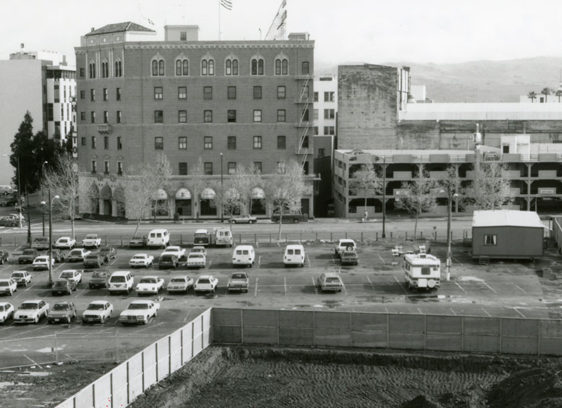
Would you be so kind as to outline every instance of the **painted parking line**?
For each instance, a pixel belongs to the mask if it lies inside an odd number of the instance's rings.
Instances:
[[[520,291],[525,294],[527,294],[527,291],[526,291],[518,285],[512,282],[509,282],[514,286]]]
[[[260,278],[256,277],[255,282],[255,291],[254,296],[257,297],[258,289],[258,283],[259,279]]]
[[[24,353],[23,356],[34,364],[38,366],[41,370],[43,367],[41,365],[26,355]]]
[[[492,316],[485,308],[481,308],[481,309],[488,317],[492,317]]]
[[[523,318],[527,318],[527,316],[522,313],[517,307],[513,307],[512,309],[516,312]]]
[[[307,254],[306,258],[308,266],[309,267],[311,267],[311,261],[309,256]]]
[[[286,277],[282,278],[284,279],[284,294],[286,297],[287,292],[287,288]]]
[[[258,263],[257,268],[259,269],[261,265],[261,256],[262,255],[258,256]]]
[[[9,340],[20,337],[21,335],[26,336],[31,333],[41,330],[45,330],[46,326],[41,325],[32,329],[24,331],[19,331],[19,330],[13,335],[7,336],[2,338],[1,340]],[[15,327],[17,326],[12,326]]]
[[[483,284],[495,294],[497,294],[497,291],[484,281],[482,281]]]
[[[460,288],[462,292],[466,294],[466,290],[456,281],[454,283]]]
[[[313,277],[311,277],[312,285],[314,289],[316,294],[318,294],[318,288],[315,282]]]
[[[393,276],[394,280],[396,283],[400,288],[404,294],[408,295],[408,293],[404,287],[404,285],[400,282],[396,276]]]
[[[375,288],[372,282],[368,276],[366,278],[369,283],[371,287],[371,289],[373,289],[374,291]]]
[[[452,314],[456,316],[457,315],[453,308],[451,306],[450,310],[452,313]]]
[[[383,264],[385,264],[385,260],[383,258],[380,254],[377,254],[377,255]]]

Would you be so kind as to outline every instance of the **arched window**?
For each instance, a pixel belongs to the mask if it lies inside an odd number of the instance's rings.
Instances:
[[[201,75],[205,76],[208,75],[208,62],[205,58],[201,63]]]
[[[188,76],[189,74],[189,63],[188,59],[179,59],[179,57],[176,61],[176,67],[175,72],[176,76]]]
[[[158,67],[158,75],[160,76],[164,76],[164,60],[159,60]]]
[[[152,77],[153,76],[164,76],[165,74],[165,64],[164,59],[158,55],[152,59],[151,68]]]
[[[279,57],[275,59],[275,75],[288,75],[288,59],[283,57]]]
[[[276,59],[275,62],[275,75],[281,75],[281,61],[280,59]]]
[[[213,59],[209,59],[208,62],[208,75],[214,75],[214,61]]]
[[[264,75],[264,62],[263,58],[252,58],[251,63],[251,75]]]
[[[232,67],[233,75],[238,75],[238,65],[239,67],[238,59],[234,59],[232,62]]]
[[[185,58],[182,62],[182,73],[184,76],[188,76],[189,74],[189,61],[186,59]]]
[[[122,77],[122,61],[118,59],[114,62],[114,76],[117,77]]]
[[[238,75],[238,60],[235,58],[227,58],[225,62],[225,75],[228,76],[234,76]]]
[[[178,59],[177,61],[176,59],[176,76],[180,76],[182,71],[182,61]]]
[[[152,63],[152,76],[158,76],[158,62],[157,60],[153,60]]]
[[[208,57],[201,60],[201,75],[204,76],[210,76],[214,75],[214,59]]]

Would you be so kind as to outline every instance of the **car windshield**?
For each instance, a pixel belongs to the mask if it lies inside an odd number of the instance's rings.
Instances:
[[[87,310],[102,310],[104,309],[104,305],[102,304],[90,304],[89,306],[88,304]]]
[[[19,272],[14,272],[13,274],[12,272],[12,277],[21,278],[19,277],[24,277],[24,274]]]
[[[100,253],[104,253],[112,251],[110,250],[112,249],[108,247],[104,247],[100,249]]]
[[[171,260],[175,257],[173,255],[167,254],[161,257],[162,260],[166,260],[167,261]]]
[[[157,283],[157,279],[155,278],[142,278],[139,283]]]
[[[124,282],[126,281],[124,276],[115,276],[111,278],[111,282],[118,282],[116,283]]]
[[[37,309],[39,307],[37,303],[23,303],[20,308],[20,309],[24,309],[28,310],[33,309]]]
[[[53,285],[53,287],[66,287],[67,285],[67,281],[55,281]]]
[[[41,257],[37,257],[36,260],[38,262],[45,262],[47,261],[47,257],[45,256],[39,256]]]
[[[246,275],[242,273],[236,273],[232,275],[232,279],[246,279]]]
[[[172,278],[171,281],[173,283],[184,283],[187,281],[183,278]]]
[[[33,241],[37,243],[43,242],[47,242],[48,240],[47,238],[39,237],[41,238],[37,238]]]
[[[133,310],[139,310],[148,309],[149,307],[149,305],[144,303],[134,303],[129,305],[128,309]]]
[[[147,256],[143,255],[136,255],[132,257],[134,258],[132,259],[139,260],[145,259],[145,257]]]
[[[94,272],[92,276],[92,278],[104,278],[108,275],[104,272]]]
[[[87,234],[86,237],[86,239],[96,239],[97,237],[97,235],[95,234]]]
[[[340,283],[340,279],[337,277],[327,277],[326,280],[327,283]]]
[[[53,310],[58,311],[70,310],[70,305],[68,304],[56,304],[53,306]]]
[[[0,281],[0,286],[9,286],[9,282],[7,281]]]
[[[64,272],[59,276],[63,279],[65,279],[72,278],[74,275],[74,273],[70,272]]]
[[[203,257],[203,255],[198,253],[194,253],[196,254],[190,254],[189,257],[191,259],[195,258],[199,258],[202,259]]]
[[[202,278],[198,280],[198,283],[202,284],[206,284],[210,283],[209,279],[205,278]]]
[[[68,239],[66,238],[60,238],[59,237],[58,242],[64,243],[68,241]]]
[[[90,254],[85,257],[88,259],[96,259],[98,258],[98,254]]]

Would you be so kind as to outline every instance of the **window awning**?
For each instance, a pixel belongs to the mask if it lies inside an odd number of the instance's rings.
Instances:
[[[212,200],[216,197],[216,195],[215,191],[211,188],[206,188],[200,193],[201,199]]]
[[[165,200],[169,197],[168,196],[165,190],[161,189],[159,189],[153,194],[152,199],[155,200]]]
[[[234,188],[231,188],[227,190],[224,195],[225,199],[236,200],[240,198],[240,195],[238,191]]]
[[[252,189],[251,195],[252,199],[263,199],[265,198],[265,194],[264,190],[259,187],[256,187]]]
[[[188,200],[191,199],[191,194],[189,190],[185,188],[180,188],[176,193],[175,198],[178,199]]]

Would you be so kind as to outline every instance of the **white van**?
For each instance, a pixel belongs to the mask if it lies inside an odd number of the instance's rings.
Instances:
[[[130,271],[114,271],[111,275],[108,281],[108,289],[110,293],[123,292],[129,293],[132,289],[134,284],[134,279]]]
[[[147,237],[147,247],[160,247],[165,248],[169,243],[170,238],[168,230],[164,229],[155,229],[150,231]]]
[[[231,230],[228,228],[218,227],[220,228],[214,228],[214,236],[215,240],[214,245],[217,246],[223,246],[232,247],[233,245],[233,238]]]
[[[233,250],[232,263],[235,266],[241,265],[246,266],[250,266],[250,267],[254,264],[255,260],[255,252],[253,246],[249,245],[239,245]]]
[[[306,258],[305,251],[303,245],[299,244],[294,244],[290,245],[287,245],[284,253],[283,262],[285,266],[293,265],[297,265],[303,268],[305,261],[305,256]]]

